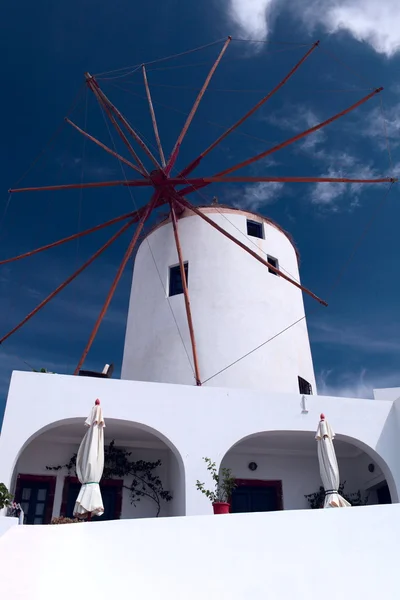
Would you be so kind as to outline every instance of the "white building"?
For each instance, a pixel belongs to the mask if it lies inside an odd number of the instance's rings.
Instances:
[[[398,503],[400,491],[400,389],[375,390],[375,400],[323,397],[317,395],[306,323],[304,319],[274,339],[279,332],[305,314],[301,291],[268,269],[206,224],[198,216],[185,212],[178,221],[184,258],[188,266],[188,281],[202,384],[195,386],[187,321],[171,224],[167,220],[155,227],[141,245],[136,257],[127,327],[121,379],[13,372],[0,441],[0,478],[24,506],[28,523],[49,523],[52,517],[69,514],[78,492],[75,478],[65,467],[53,472],[46,467],[66,464],[77,449],[84,432],[83,423],[96,398],[100,398],[106,422],[106,442],[131,451],[132,460],[162,461],[158,473],[165,488],[172,493],[172,501],[161,503],[160,517],[212,515],[212,505],[195,487],[196,480],[208,481],[203,457],[210,457],[220,465],[230,467],[239,483],[232,502],[232,512],[296,511],[296,517],[270,521],[274,541],[281,522],[300,531],[307,521],[314,535],[320,519],[334,530],[342,517],[349,526],[350,516],[317,517],[322,511],[309,511],[305,496],[317,491],[321,485],[316,450],[315,433],[321,412],[325,413],[336,433],[335,444],[341,476],[347,494],[359,491],[368,504]],[[213,206],[201,209],[224,228],[294,279],[299,280],[297,252],[290,238],[275,223],[251,213]],[[142,499],[136,507],[131,504],[128,489],[132,479],[112,478],[101,485],[106,502],[106,519],[132,519],[155,516],[157,507],[152,500]],[[366,518],[354,517],[359,531],[370,518],[389,530],[393,513],[368,513],[368,507],[358,509]],[[174,536],[173,527],[151,520],[161,525],[142,525],[151,535]],[[201,537],[202,522],[195,519],[184,530]],[[255,532],[264,517],[259,515],[260,521],[248,520]],[[245,527],[244,521],[234,519],[235,527]],[[217,525],[225,537],[226,525]],[[75,527],[100,526],[94,523]],[[292,547],[300,548],[298,538]],[[241,359],[257,346],[258,350]]]
[[[257,261],[194,214],[184,213],[179,221],[181,242],[188,269],[188,282],[200,369],[204,386],[195,387],[190,342],[174,242],[171,224],[167,220],[155,227],[141,245],[136,256],[122,370],[122,380],[13,372],[0,442],[0,478],[22,501],[22,494],[36,496],[41,484],[47,501],[39,503],[40,515],[25,501],[29,522],[49,522],[51,518],[71,511],[78,484],[67,470],[49,471],[46,467],[66,464],[77,449],[83,432],[83,421],[95,399],[100,397],[107,424],[105,440],[132,451],[132,460],[162,461],[158,471],[164,486],[173,496],[171,503],[162,502],[161,516],[208,514],[212,507],[195,488],[196,479],[205,480],[204,455],[231,469],[247,493],[246,503],[269,509],[307,509],[306,495],[318,490],[320,483],[314,435],[321,411],[327,415],[337,435],[336,445],[342,481],[346,481],[346,492],[362,492],[371,503],[398,501],[400,478],[397,402],[400,390],[379,391],[374,401],[323,397],[299,393],[315,391],[315,380],[306,324],[304,320],[238,362],[240,358],[304,315],[302,292]],[[238,210],[213,206],[201,209],[217,222],[297,281],[299,277],[297,251],[288,235],[267,219]],[[127,518],[154,516],[157,510],[153,501],[142,499],[135,508],[129,501],[129,491],[121,486],[131,482],[115,479],[103,484],[110,506],[108,517]]]

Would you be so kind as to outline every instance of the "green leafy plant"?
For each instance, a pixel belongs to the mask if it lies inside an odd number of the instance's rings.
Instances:
[[[203,458],[207,466],[207,469],[210,473],[215,486],[214,492],[205,488],[205,484],[197,480],[196,484],[196,488],[205,495],[212,503],[221,502],[229,502],[231,496],[233,491],[236,487],[235,478],[232,474],[231,469],[221,467],[220,474],[218,474],[215,462],[212,462],[210,458]]]
[[[168,502],[172,500],[172,495],[169,491],[164,489],[161,479],[155,472],[162,464],[161,460],[151,462],[142,460],[134,461],[130,460],[131,453],[124,449],[115,446],[114,439],[109,445],[105,447],[105,455],[103,475],[102,479],[108,479],[117,478],[124,479],[131,476],[133,478],[130,485],[122,485],[125,489],[129,490],[131,503],[136,507],[138,502],[143,498],[148,498],[154,502],[157,508],[156,515],[158,517],[160,513],[162,500]],[[76,475],[76,462],[77,454],[75,453],[65,465],[60,465],[51,467],[46,465],[47,470],[57,471],[65,468],[69,472],[67,473]]]
[[[0,483],[0,509],[2,509],[10,505],[13,497],[9,492],[7,488],[4,483]]]
[[[344,492],[346,481],[339,484],[338,493],[353,506],[360,506],[368,504],[368,495],[363,496],[360,490],[348,494]],[[324,504],[325,496],[325,492],[324,487],[320,486],[319,490],[312,494],[304,495],[307,500],[311,509],[318,509],[323,508]]]
[[[44,368],[42,368],[38,370],[36,369],[31,369],[34,371],[32,372],[41,373],[56,374],[53,372],[51,372]]]

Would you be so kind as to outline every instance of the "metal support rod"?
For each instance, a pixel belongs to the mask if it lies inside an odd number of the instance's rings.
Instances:
[[[396,178],[391,177],[375,178],[370,179],[338,177],[339,178],[331,177],[205,177],[203,181],[210,182],[278,182],[321,183],[392,183],[396,181]]]
[[[123,186],[136,186],[141,187],[148,186],[152,186],[151,181],[141,180],[117,180],[115,181],[97,182],[73,184],[57,185],[51,186],[22,188],[10,189],[8,193],[16,193],[30,191],[53,191],[67,189],[77,189],[96,188],[116,186],[122,185]]]
[[[41,252],[63,244],[78,238],[82,237],[99,230],[126,219],[134,217],[136,213],[132,212],[120,216],[86,230],[77,233],[57,241],[16,256],[6,259],[0,261],[0,265],[2,265],[16,261],[25,258],[29,257]]]
[[[166,165],[166,163],[164,154],[158,129],[158,127],[154,109],[151,96],[150,90],[147,77],[145,65],[143,63],[142,69],[147,98],[148,100],[149,108],[153,126],[155,136],[157,145],[159,151],[161,162],[163,169]]]
[[[243,176],[233,177],[216,177],[205,177],[193,179],[188,179],[184,182],[191,185],[179,191],[179,195],[185,195],[194,192],[210,183],[241,183],[264,182],[306,183],[358,183],[365,184],[388,183],[395,183],[399,179],[391,177],[370,179],[341,178],[327,177],[247,177]]]
[[[138,165],[141,171],[143,176],[150,176],[146,168],[141,160],[133,148],[120,126],[117,122],[108,104],[104,100],[101,94],[100,96],[98,83],[88,74],[85,74],[89,88],[91,89],[98,101],[100,105],[105,111],[108,117],[119,135],[133,157]]]
[[[69,119],[65,117],[65,121],[73,127],[80,133],[93,142],[99,146],[107,152],[117,158],[117,159],[133,169],[143,175],[142,171],[135,165],[116,152],[111,149],[101,142],[83,130]]]
[[[127,263],[139,238],[140,234],[147,219],[156,205],[158,201],[161,192],[156,189],[151,200],[147,205],[134,234],[125,253],[109,291],[103,306],[97,319],[85,348],[74,372],[74,376],[78,374],[92,345],[101,323],[107,311]]]
[[[102,100],[104,105],[106,105],[116,116],[139,145],[153,163],[157,169],[161,168],[159,163],[150,150],[146,144],[137,133],[131,126],[123,115],[109,99],[101,89],[97,81],[93,77],[88,74],[86,74],[87,79],[90,78],[89,80],[92,86],[95,86],[97,94]]]
[[[190,300],[183,260],[182,251],[179,236],[177,219],[174,206],[174,202],[173,199],[170,203],[171,217],[179,263],[182,282],[187,320],[191,342],[196,385],[201,387],[201,382],[196,344],[191,309]]]
[[[198,95],[175,144],[166,167],[166,173],[169,174],[174,166],[178,155],[181,144],[187,132],[204,94],[214,73],[220,62],[232,38],[229,35],[220,53],[212,67]]]
[[[0,339],[0,344],[1,344],[24,325],[28,321],[39,311],[53,298],[60,292],[83,271],[103,252],[123,233],[132,225],[132,221],[129,221],[117,232],[98,250],[77,270],[71,275],[51,293],[15,327]]]
[[[227,174],[249,165],[297,141],[326,126],[331,123],[352,111],[370,99],[375,95],[383,90],[383,86],[376,89],[354,104],[326,120],[279,144],[270,149],[263,152],[236,165],[216,174],[217,177],[223,176]]]
[[[262,258],[260,256],[221,227],[184,198],[177,195],[174,197],[180,205],[192,211],[213,227],[248,253],[261,263],[286,280],[316,300],[322,305],[327,306],[327,303],[312,292],[297,282],[286,275],[277,268]]]
[[[319,44],[319,40],[312,45],[312,46],[281,81],[249,111],[222,134],[205,150],[184,169],[178,176],[185,176],[194,170],[205,156],[210,152],[233,131],[249,118],[252,115],[274,95],[278,91],[283,87],[292,76],[306,60]]]

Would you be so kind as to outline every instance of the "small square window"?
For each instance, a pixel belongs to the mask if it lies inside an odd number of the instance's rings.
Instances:
[[[312,388],[311,384],[301,377],[299,375],[298,379],[299,387],[300,394],[308,395],[312,395]]]
[[[271,256],[267,255],[267,262],[277,269],[279,269],[279,264],[277,259]],[[269,268],[268,267],[268,271],[273,274],[277,276],[278,276],[278,272],[277,274],[273,269]]]
[[[264,240],[263,223],[250,220],[247,220],[247,234],[250,236],[259,238]]]
[[[183,293],[183,284],[179,265],[170,267],[169,272],[169,296],[179,295]],[[188,264],[187,261],[184,265],[184,269],[185,273],[186,281],[188,284]]]

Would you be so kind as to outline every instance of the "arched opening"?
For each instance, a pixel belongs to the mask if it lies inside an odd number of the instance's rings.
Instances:
[[[105,441],[107,476],[100,483],[105,511],[102,520],[132,518],[180,516],[185,514],[185,476],[182,458],[173,444],[159,432],[142,423],[106,418]],[[20,503],[26,516],[25,522],[32,524],[50,523],[52,518],[60,516],[71,517],[76,498],[80,488],[73,462],[67,467],[77,450],[85,432],[83,419],[69,419],[51,424],[31,437],[22,448],[14,469],[12,487],[16,501]],[[145,474],[146,469],[153,476],[157,476],[162,485],[154,486]],[[162,491],[169,492],[170,499],[165,499]],[[110,443],[114,449],[110,453]]]
[[[297,431],[271,431],[255,433],[239,441],[229,449],[221,462],[221,467],[230,468],[237,481],[237,487],[232,496],[231,508],[232,512],[256,512],[278,510],[317,508],[320,502],[319,492],[321,484],[315,437],[311,432]],[[397,498],[392,476],[386,464],[376,452],[356,440],[342,436],[337,436],[334,441],[340,475],[340,482],[344,484],[344,495],[348,497],[353,505],[390,503]]]

